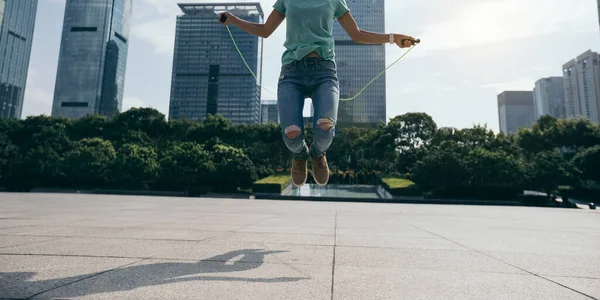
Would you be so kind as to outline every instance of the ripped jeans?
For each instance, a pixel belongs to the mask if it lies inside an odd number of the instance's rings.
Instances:
[[[312,98],[314,111],[313,120],[313,143],[310,148],[310,155],[317,157],[322,156],[331,144],[335,135],[335,126],[337,119],[339,100],[339,86],[335,62],[316,57],[309,57],[283,66],[281,72],[278,84],[278,110],[283,139],[288,149],[293,153],[294,157],[303,159],[308,157],[308,148],[305,141],[303,114],[304,103],[306,98]],[[298,133],[297,137],[292,139],[288,136],[292,132]]]

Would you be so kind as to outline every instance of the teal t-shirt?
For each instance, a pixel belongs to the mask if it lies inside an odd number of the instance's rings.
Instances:
[[[286,39],[284,46],[286,49],[282,57],[282,64],[285,65],[301,59],[310,53],[314,51],[318,53],[320,57],[329,60],[333,60],[335,56],[334,47],[334,40],[332,34],[333,22],[349,10],[347,5],[346,0],[277,0],[273,8],[286,16]]]

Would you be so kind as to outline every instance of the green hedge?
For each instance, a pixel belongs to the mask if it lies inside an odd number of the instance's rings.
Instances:
[[[383,187],[393,196],[397,196],[414,197],[422,196],[422,192],[418,186],[413,182],[397,175],[389,175],[385,174],[380,176],[380,182]]]
[[[291,179],[290,174],[277,174],[264,178],[258,181],[254,182],[252,190],[255,193],[280,193],[291,183]]]

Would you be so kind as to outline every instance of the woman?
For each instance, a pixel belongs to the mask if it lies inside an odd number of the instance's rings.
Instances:
[[[354,42],[364,44],[377,44],[394,43],[402,48],[410,47],[415,39],[409,36],[398,34],[381,34],[360,30],[349,10],[345,0],[277,0],[272,11],[264,25],[245,21],[228,12],[220,13],[219,21],[226,25],[234,25],[251,34],[267,39],[287,17],[287,31],[284,45],[286,49],[282,57],[282,68],[278,84],[278,109],[283,139],[287,147],[293,154],[291,173],[292,182],[299,187],[306,182],[308,174],[307,162],[310,155],[312,162],[312,172],[315,182],[319,185],[326,185],[329,179],[329,170],[325,153],[333,140],[338,111],[339,87],[334,56],[334,40],[332,36],[333,21],[337,20]],[[310,148],[306,145],[304,137],[303,107],[305,98],[312,98],[314,110],[314,120],[313,143]]]

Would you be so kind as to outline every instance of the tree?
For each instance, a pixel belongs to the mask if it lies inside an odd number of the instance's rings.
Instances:
[[[424,149],[429,146],[437,130],[437,126],[431,117],[425,113],[408,113],[394,118],[384,127],[382,139],[380,143],[384,141],[388,149],[392,148],[397,159],[397,167],[400,172],[410,172],[418,161],[422,158],[425,153]]]
[[[212,159],[215,165],[215,173],[213,177],[213,182],[217,191],[236,191],[238,187],[247,187],[251,186],[253,182],[257,180],[256,170],[254,165],[242,150],[229,146],[221,144],[213,145],[211,153]]]
[[[574,161],[575,166],[582,172],[582,179],[586,180],[590,180],[600,184],[600,145],[597,146],[586,149],[580,152],[575,156]]]
[[[585,118],[578,118],[574,119],[561,119],[559,122],[559,127],[560,133],[557,139],[557,144],[574,152],[577,152],[585,148],[593,147],[600,144],[600,126]]]
[[[115,133],[113,137],[112,143],[114,144],[115,148],[120,149],[123,145],[128,144],[135,144],[144,147],[154,147],[154,143],[152,139],[143,131],[139,130],[122,130]]]
[[[153,181],[158,177],[159,167],[157,160],[157,153],[153,148],[140,146],[135,144],[125,144],[118,150],[115,162],[113,166],[113,180],[119,184],[129,188],[137,188],[144,187],[149,183]]]
[[[189,133],[188,140],[197,142],[202,144],[209,140],[213,138],[218,138],[224,142],[228,144],[232,141],[232,137],[235,137],[233,129],[231,122],[220,115],[210,115],[203,121],[202,126],[194,127]]]
[[[560,185],[576,185],[579,183],[580,173],[574,165],[570,161],[566,160],[562,153],[557,150],[541,152],[531,158],[529,162],[528,175],[530,176],[529,180],[531,188],[544,191],[549,197]]]
[[[0,133],[0,185],[2,185],[2,182],[5,181],[8,174],[10,162],[15,160],[18,152],[18,148],[14,145],[12,143],[8,136],[4,133]]]
[[[133,108],[123,113],[117,114],[114,118],[114,122],[117,127],[125,131],[140,131],[145,133],[151,138],[155,139],[159,138],[164,134],[167,127],[167,123],[164,115],[155,109],[149,108]]]
[[[453,141],[445,141],[438,146],[431,149],[427,152],[423,159],[418,161],[414,168],[411,178],[416,184],[425,189],[445,189],[469,186],[470,174],[466,158],[468,150],[465,146]]]
[[[519,145],[527,155],[534,155],[537,153],[544,151],[550,151],[560,146],[560,140],[561,131],[558,119],[548,115],[544,115],[537,122],[533,124],[531,128],[521,128],[519,131],[517,140]]]
[[[101,138],[106,139],[110,138],[114,133],[113,123],[111,119],[103,115],[93,114],[74,120],[68,131],[69,131],[69,135],[72,140],[80,140],[86,138]]]
[[[165,150],[160,161],[161,170],[160,175],[160,180],[164,187],[189,190],[194,187],[203,186],[209,186],[213,175],[215,171],[214,163],[210,159],[210,155],[201,145],[191,142],[185,142],[173,144]]]
[[[496,140],[496,136],[493,131],[489,129],[485,126],[476,125],[472,128],[467,128],[463,129],[458,132],[458,140],[466,146],[471,149],[475,149],[479,147],[489,149],[491,144]]]
[[[65,171],[70,181],[74,186],[89,187],[96,187],[105,185],[109,178],[109,173],[116,157],[116,153],[114,148],[110,142],[99,138],[87,138],[74,143],[72,149],[66,153],[64,161]]]
[[[393,137],[395,149],[400,152],[404,152],[409,150],[413,150],[420,147],[429,145],[437,129],[437,125],[429,115],[425,113],[408,113],[391,119],[385,128],[384,131]]]
[[[525,173],[525,164],[520,156],[514,156],[502,151],[492,151],[479,147],[470,151],[467,157],[467,163],[471,177],[469,181],[470,186],[484,187],[487,186],[519,188],[523,186]]]

